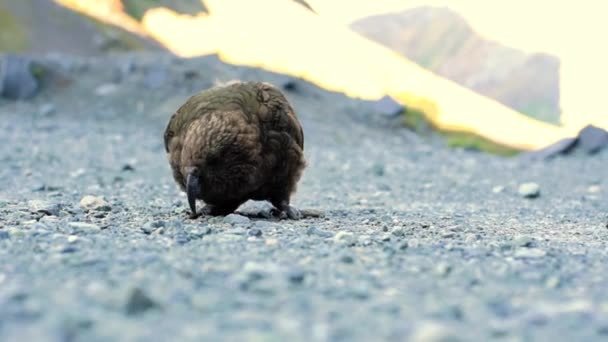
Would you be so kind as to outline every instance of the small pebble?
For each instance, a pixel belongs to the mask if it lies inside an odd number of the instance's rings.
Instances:
[[[410,341],[415,342],[454,342],[463,341],[460,337],[443,325],[438,323],[427,322],[420,325],[415,331],[411,337]]]
[[[127,172],[128,171],[132,172],[135,171],[135,167],[133,165],[129,164],[126,164],[122,166],[121,171]]]
[[[398,243],[397,248],[402,251],[406,250],[409,246],[409,245],[408,241],[402,241]]]
[[[75,170],[71,172],[70,173],[70,177],[75,178],[81,177],[82,176],[86,174],[86,169],[82,168],[80,168]]]
[[[156,235],[154,236],[163,235],[165,233],[166,229],[164,227],[160,227],[162,228],[159,228],[155,230],[150,234],[152,235]]]
[[[75,253],[77,250],[77,248],[73,246],[66,245],[64,246],[57,246],[57,251],[63,254],[68,254]]]
[[[414,238],[408,240],[408,247],[411,248],[415,248],[419,247],[420,243],[418,239]]]
[[[380,163],[375,163],[372,167],[372,171],[374,175],[379,176],[379,177],[384,176],[385,172],[385,169],[384,164]]]
[[[531,237],[527,235],[519,235],[513,240],[513,244],[517,247],[532,247],[534,243],[534,239]]]
[[[79,237],[75,235],[69,235],[67,239],[69,243],[74,243],[78,241],[79,239]]]
[[[44,117],[49,116],[55,113],[56,109],[54,105],[50,103],[49,103],[42,105],[39,110],[39,115]]]
[[[108,202],[101,197],[88,195],[82,198],[80,202],[80,206],[83,210],[87,211],[111,211],[111,207]]]
[[[350,294],[355,298],[361,300],[365,300],[369,298],[371,294],[370,292],[370,288],[364,284],[358,284],[360,285],[353,286],[350,290]]]
[[[206,235],[211,234],[212,230],[210,226],[204,226],[206,227],[196,228],[192,229],[188,231],[188,235],[189,234],[191,239],[199,239]]]
[[[362,235],[358,237],[358,244],[362,245],[363,246],[368,246],[372,244],[372,240],[370,236],[368,235]]]
[[[496,194],[501,193],[505,190],[504,186],[495,186],[494,188],[493,186],[492,192]]]
[[[250,224],[251,220],[247,217],[241,215],[235,214],[229,214],[224,218],[224,222],[228,224],[235,225],[246,225]]]
[[[405,236],[405,231],[404,227],[400,226],[396,226],[391,229],[391,234],[398,237],[402,237]]]
[[[520,248],[515,251],[514,257],[519,258],[527,258],[532,259],[541,258],[545,257],[547,253],[543,250],[538,248]]]
[[[118,85],[113,83],[105,83],[107,84],[102,84],[97,87],[94,91],[95,95],[100,96],[107,96],[112,94],[118,91]]]
[[[89,223],[81,222],[71,222],[67,225],[74,229],[81,231],[96,231],[101,229],[98,225]]]
[[[529,183],[524,183],[519,186],[518,191],[518,192],[522,197],[527,198],[536,198],[540,196],[540,186],[536,183],[531,182]]]
[[[557,276],[551,276],[546,280],[545,285],[548,288],[553,289],[557,288],[560,284],[561,282],[559,277]]]
[[[236,235],[240,236],[245,235],[247,234],[247,230],[245,228],[237,227],[226,231],[226,234]]]
[[[446,239],[455,237],[456,236],[455,232],[445,232],[441,234],[442,238],[446,238]]]
[[[125,313],[130,316],[134,316],[159,307],[159,305],[145,292],[141,288],[136,288],[132,290],[128,296],[126,305],[125,306]]]
[[[261,237],[262,235],[262,231],[260,229],[256,228],[252,228],[248,230],[248,235],[254,237]]]
[[[324,238],[329,238],[334,237],[334,233],[331,232],[326,230],[321,229],[315,226],[312,226],[307,229],[307,235],[315,235]]]
[[[444,262],[440,262],[440,263],[436,265],[435,269],[435,273],[440,276],[447,276],[451,272],[452,268],[450,265]]]
[[[339,231],[333,238],[334,243],[344,246],[351,246],[355,244],[355,235],[351,232],[343,231]]]
[[[25,236],[25,232],[21,229],[15,227],[11,227],[6,230],[11,238],[16,238]]]
[[[352,264],[354,263],[354,259],[351,255],[347,254],[344,255],[340,257],[340,261],[346,264]]]
[[[9,232],[3,229],[0,229],[0,240],[5,240],[10,238],[10,236]]]
[[[189,235],[184,232],[179,232],[173,237],[175,238],[175,242],[181,245],[188,243],[190,240]]]
[[[149,234],[153,233],[156,229],[162,228],[166,226],[166,222],[164,221],[152,221],[145,223],[141,228],[142,232],[146,233],[144,234]]]
[[[301,284],[305,279],[305,275],[306,275],[305,271],[299,268],[295,268],[290,270],[287,272],[287,277],[290,283],[295,284]]]
[[[247,280],[258,280],[269,276],[272,270],[274,269],[273,265],[262,264],[257,262],[247,261],[243,266],[242,271],[242,275],[246,276]]]
[[[269,238],[271,239],[266,239],[265,244],[268,246],[274,246],[278,245],[278,240],[274,238]]]
[[[60,204],[45,200],[29,200],[28,203],[29,210],[34,213],[42,213],[46,215],[58,216],[61,208]]]
[[[60,221],[60,219],[56,216],[50,216],[46,215],[48,216],[44,216],[39,219],[39,223],[41,223],[45,225],[46,226],[52,226],[57,225]]]
[[[598,185],[593,185],[588,187],[587,191],[592,194],[596,194],[600,192],[601,192],[601,187]]]
[[[475,243],[478,239],[478,238],[477,234],[469,233],[471,234],[467,234],[464,240],[466,244],[470,245],[471,244]]]

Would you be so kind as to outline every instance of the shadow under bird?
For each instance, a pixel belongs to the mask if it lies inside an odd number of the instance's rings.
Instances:
[[[187,195],[192,219],[202,215],[226,215],[235,211],[240,205],[249,200],[268,200],[274,207],[268,215],[298,219],[303,217],[298,209],[290,205],[290,196],[294,193],[306,164],[303,153],[304,145],[303,130],[293,109],[286,98],[276,87],[264,82],[235,82],[205,90],[189,98],[171,117],[164,133],[164,144],[175,181]],[[205,205],[199,213],[196,209],[196,200],[203,200]]]

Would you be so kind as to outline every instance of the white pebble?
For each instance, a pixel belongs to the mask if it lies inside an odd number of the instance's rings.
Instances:
[[[100,197],[88,195],[82,198],[80,202],[81,208],[86,211],[110,211],[111,207],[107,201]]]
[[[538,248],[520,248],[515,252],[514,256],[517,258],[527,258],[534,259],[541,258],[545,257],[547,253],[543,250]]]
[[[540,186],[536,183],[530,182],[528,183],[524,183],[519,186],[518,191],[518,192],[522,197],[527,198],[535,198],[539,196],[540,194]]]
[[[353,233],[351,232],[343,231],[339,231],[333,238],[334,243],[341,245],[347,246],[351,246],[354,245],[355,241],[355,237]]]

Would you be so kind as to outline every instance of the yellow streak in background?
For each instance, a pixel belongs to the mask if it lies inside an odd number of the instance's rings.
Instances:
[[[344,26],[349,26],[352,22],[367,16],[406,10],[423,5],[447,7],[461,14],[473,28],[477,32],[486,38],[528,52],[545,52],[556,56],[561,60],[560,77],[560,105],[562,109],[562,124],[572,131],[577,131],[585,125],[592,124],[608,129],[608,108],[604,103],[605,83],[608,77],[608,45],[604,43],[608,29],[608,23],[605,19],[607,4],[601,0],[558,1],[550,0],[517,0],[501,1],[453,0],[307,0],[316,12]]]
[[[148,36],[147,32],[143,30],[138,22],[124,12],[118,12],[112,7],[113,3],[112,1],[86,0],[53,0],[58,4],[71,9],[82,13],[101,21],[124,29],[132,33],[142,36]]]
[[[295,3],[282,0],[263,0],[253,1],[231,0],[208,0],[204,2],[212,15],[195,17],[177,14],[165,8],[149,10],[142,20],[143,26],[158,40],[179,56],[188,57],[217,53],[224,62],[264,68],[268,70],[303,78],[329,90],[340,91],[350,96],[366,99],[376,99],[388,94],[404,102],[407,106],[425,110],[438,128],[461,130],[475,133],[501,144],[521,149],[530,149],[546,146],[574,132],[532,119],[450,81],[437,76],[378,44],[370,41],[351,31],[346,27],[311,13]]]

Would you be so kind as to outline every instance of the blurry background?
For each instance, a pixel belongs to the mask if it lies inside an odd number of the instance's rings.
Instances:
[[[227,63],[253,66],[305,79],[327,89],[364,99],[377,100],[386,96],[404,106],[405,123],[417,130],[420,119],[436,130],[463,133],[464,144],[475,144],[478,138],[519,150],[542,148],[564,138],[574,136],[588,124],[608,129],[607,107],[601,103],[603,83],[608,77],[608,50],[604,48],[602,32],[608,32],[608,23],[601,20],[602,2],[591,0],[557,3],[549,0],[493,2],[467,0],[255,0],[23,0],[0,0],[0,51],[38,54],[59,52],[86,56],[144,50],[168,50],[179,56],[188,57],[216,54]]]

